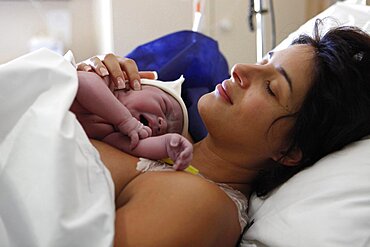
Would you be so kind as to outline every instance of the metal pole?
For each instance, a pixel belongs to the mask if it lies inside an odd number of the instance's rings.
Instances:
[[[256,49],[257,61],[261,61],[264,53],[264,40],[263,27],[262,8],[262,0],[254,0],[254,10],[256,14]]]

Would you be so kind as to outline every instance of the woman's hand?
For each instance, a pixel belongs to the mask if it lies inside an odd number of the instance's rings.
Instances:
[[[137,90],[141,90],[140,78],[156,79],[156,73],[147,71],[139,72],[135,61],[131,59],[127,58],[123,58],[115,55],[111,53],[104,55],[102,60],[97,55],[82,62],[77,65],[77,70],[90,72],[94,72],[104,78],[112,91],[114,88],[130,90],[130,88]]]

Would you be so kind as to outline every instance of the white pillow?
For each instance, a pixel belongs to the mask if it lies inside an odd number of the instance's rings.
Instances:
[[[312,36],[314,26],[316,19],[323,19],[327,17],[334,17],[329,19],[325,20],[325,28],[323,31],[327,30],[334,26],[343,25],[357,26],[370,34],[370,6],[361,5],[357,4],[351,4],[343,2],[338,2],[319,14],[308,21],[291,34],[285,39],[276,46],[274,50],[282,49],[288,47],[291,43],[293,39],[297,38],[300,34],[304,33]]]
[[[269,197],[262,199],[253,195],[250,200],[249,215],[253,223],[243,237],[241,246],[245,247],[260,246],[311,246],[333,246],[337,247],[346,246],[370,246],[370,137],[351,144],[341,150],[324,157],[313,166],[297,174],[281,186],[272,192]],[[279,45],[276,49],[287,47],[293,39],[303,32],[311,34],[315,19],[331,16],[340,20],[340,24],[347,25],[355,25],[370,33],[370,6],[362,6],[343,3],[337,3],[302,26]]]
[[[244,246],[254,246],[246,244],[248,240],[256,241],[268,246],[337,246],[370,246],[370,139],[364,139],[348,146],[341,150],[327,156],[320,160],[313,166],[297,174],[276,190],[266,199],[260,199],[254,195],[251,197],[249,213],[251,221],[255,221],[244,236]]]

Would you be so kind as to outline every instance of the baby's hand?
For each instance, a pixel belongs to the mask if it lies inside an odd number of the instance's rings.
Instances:
[[[138,145],[139,139],[144,139],[151,136],[152,132],[150,128],[147,126],[145,126],[140,122],[136,119],[132,117],[132,118],[127,121],[122,123],[117,126],[121,133],[125,134],[126,135],[131,139],[130,148],[133,149]]]
[[[174,166],[173,166],[175,170],[182,170],[186,169],[189,165],[192,159],[193,153],[193,147],[191,143],[184,137],[178,134],[166,134],[166,147],[167,153],[170,159],[174,162]]]

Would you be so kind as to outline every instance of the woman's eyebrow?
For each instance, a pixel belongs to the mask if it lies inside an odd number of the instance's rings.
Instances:
[[[289,86],[290,91],[292,92],[293,90],[292,86],[292,82],[290,78],[284,68],[279,65],[276,68],[281,75],[283,75],[283,76],[286,80]]]
[[[284,68],[279,65],[277,66],[276,67],[276,68],[280,74],[284,77],[289,86],[290,91],[292,92],[293,90],[292,86],[292,82],[289,76]],[[269,59],[271,59],[274,54],[273,50],[272,52],[271,50],[269,53],[268,51]]]

